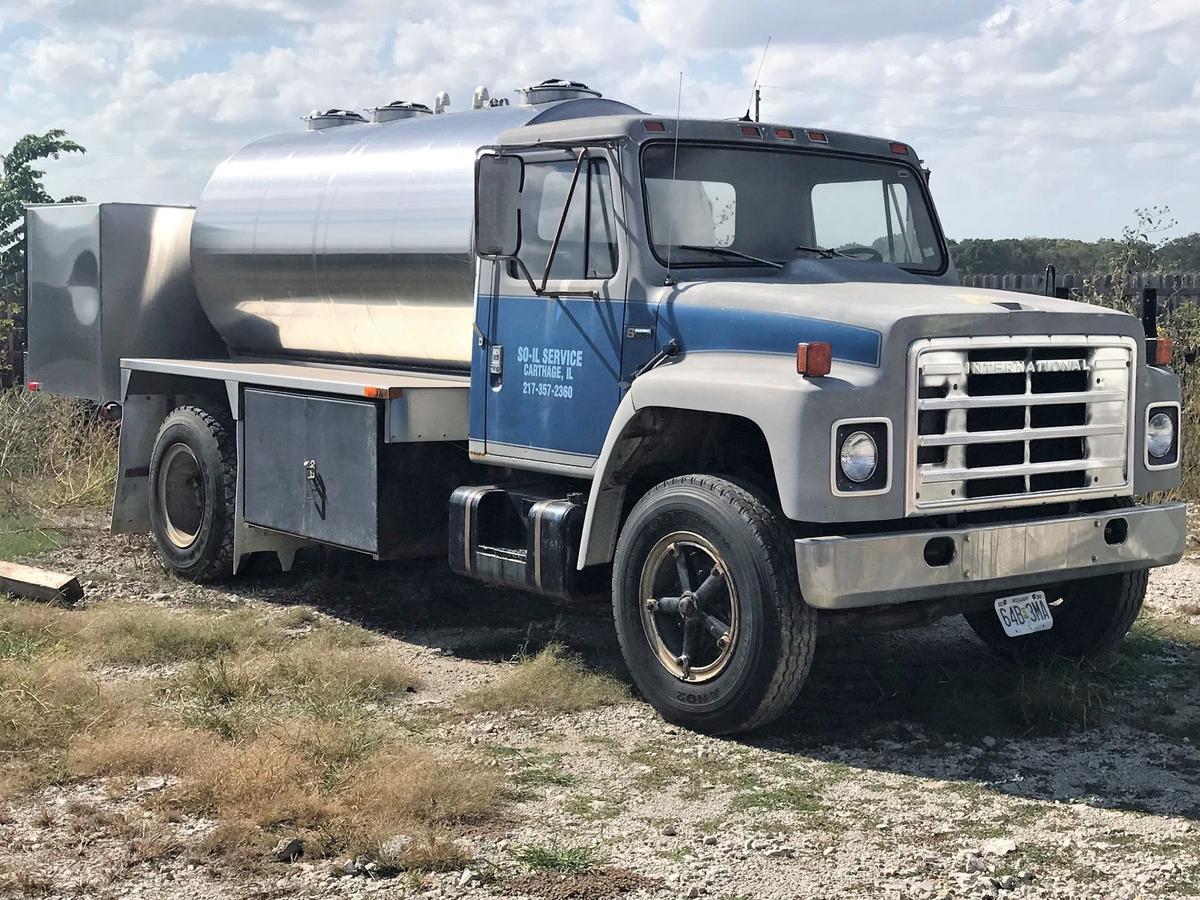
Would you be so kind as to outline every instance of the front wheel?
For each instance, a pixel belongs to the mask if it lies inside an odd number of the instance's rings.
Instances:
[[[967,622],[984,643],[1000,654],[1016,659],[1040,659],[1058,656],[1073,659],[1097,656],[1112,650],[1129,631],[1141,610],[1147,589],[1149,569],[1075,580],[1046,589],[1054,626],[1048,630],[1011,638],[1006,635],[995,612],[990,608],[965,614]]]
[[[715,735],[749,730],[774,720],[792,704],[806,679],[814,652],[815,616],[799,593],[791,542],[778,516],[757,495],[727,480],[708,475],[689,475],[664,482],[651,489],[633,508],[621,532],[614,565],[613,602],[617,632],[623,655],[640,692],[667,721]]]

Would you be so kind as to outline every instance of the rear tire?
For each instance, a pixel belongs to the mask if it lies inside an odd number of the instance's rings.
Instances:
[[[1149,569],[1075,580],[1045,590],[1054,620],[1052,629],[1012,638],[1006,635],[995,612],[990,608],[965,614],[967,622],[984,643],[998,653],[1014,659],[1043,659],[1057,656],[1074,660],[1101,655],[1114,649],[1128,632],[1141,611],[1147,589]]]
[[[780,519],[759,496],[725,479],[706,475],[691,475],[668,480],[651,489],[635,506],[622,529],[614,561],[613,600],[617,635],[627,664],[640,692],[668,722],[715,735],[744,731],[771,723],[793,703],[808,675],[815,644],[815,614],[800,595],[790,539]]]
[[[149,482],[151,527],[159,556],[165,566],[180,577],[193,582],[207,582],[229,577],[233,570],[233,522],[237,463],[233,424],[224,413],[215,414],[195,406],[183,406],[167,415],[157,435],[151,457]]]

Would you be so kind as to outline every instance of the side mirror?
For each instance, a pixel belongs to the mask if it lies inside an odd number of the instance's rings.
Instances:
[[[508,259],[518,256],[521,244],[520,206],[524,175],[524,161],[520,156],[485,154],[478,158],[476,166],[475,199],[475,229],[474,242],[476,254],[485,259]]]

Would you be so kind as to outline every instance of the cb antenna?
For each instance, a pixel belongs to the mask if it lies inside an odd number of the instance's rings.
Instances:
[[[674,189],[676,181],[679,143],[683,73],[682,70],[679,74],[674,142],[672,174],[668,194],[668,209],[670,213],[668,224],[668,237],[666,267],[666,286],[672,284],[670,273],[673,238],[673,228],[676,212],[673,205],[675,194]]]
[[[760,104],[761,100],[760,79],[762,71],[771,42],[771,36],[768,36],[766,43],[764,47],[753,83],[752,90],[751,104],[743,117],[742,121],[760,121]],[[751,105],[754,111],[753,118],[751,117]]]

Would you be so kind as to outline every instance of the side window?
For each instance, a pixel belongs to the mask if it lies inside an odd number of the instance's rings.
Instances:
[[[601,279],[614,276],[617,266],[617,229],[608,161],[593,158],[585,163],[570,204],[550,275],[552,279]],[[543,276],[555,234],[558,228],[576,166],[573,160],[527,163],[523,193],[522,216],[524,231],[521,258],[536,281]],[[510,268],[510,275],[517,277],[515,266]]]

